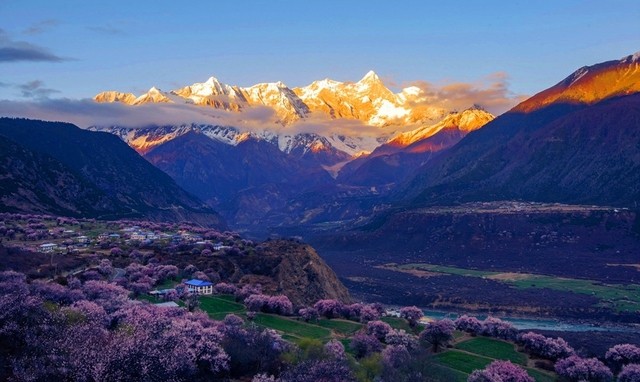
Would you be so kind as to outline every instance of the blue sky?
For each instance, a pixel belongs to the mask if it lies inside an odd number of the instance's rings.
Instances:
[[[640,50],[640,2],[612,0],[602,1],[551,0],[531,1],[267,1],[57,1],[0,1],[0,99],[19,100],[50,98],[88,98],[103,90],[120,90],[138,94],[154,85],[166,90],[204,80],[213,75],[226,83],[248,86],[260,82],[283,81],[291,87],[306,85],[314,80],[328,77],[344,81],[356,81],[372,68],[395,89],[417,80],[440,84],[463,82],[486,86],[501,72],[509,93],[530,95],[554,84],[581,66],[622,57]]]

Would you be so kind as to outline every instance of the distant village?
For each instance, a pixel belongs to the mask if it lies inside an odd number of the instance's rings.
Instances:
[[[237,254],[256,245],[252,241],[243,239],[235,232],[221,231],[188,223],[169,223],[128,220],[104,221],[93,219],[81,219],[43,215],[0,213],[0,253],[9,251],[15,255],[0,257],[0,269],[21,270],[34,278],[48,278],[94,266],[100,258],[130,258],[139,261],[146,261],[156,253],[188,253],[193,255],[214,256],[230,253]],[[36,253],[40,256],[28,256]],[[124,260],[123,265],[130,260]]]
[[[194,233],[187,230],[178,230],[176,233],[157,230],[153,231],[142,229],[140,226],[134,225],[123,228],[116,232],[102,232],[96,235],[87,234],[80,230],[66,229],[60,232],[54,228],[48,230],[49,234],[57,239],[40,244],[36,247],[29,247],[30,250],[45,253],[57,252],[64,253],[80,252],[86,249],[100,247],[105,244],[114,245],[123,245],[135,247],[140,246],[148,246],[157,243],[167,245],[189,244],[202,245],[210,245],[215,252],[227,248],[231,247],[224,244],[220,241],[215,243],[208,239],[204,239],[200,234]]]

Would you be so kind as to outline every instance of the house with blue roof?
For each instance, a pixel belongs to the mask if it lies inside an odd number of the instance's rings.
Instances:
[[[213,294],[213,284],[207,281],[196,279],[192,279],[184,283],[189,291],[190,292],[204,295],[208,295]]]

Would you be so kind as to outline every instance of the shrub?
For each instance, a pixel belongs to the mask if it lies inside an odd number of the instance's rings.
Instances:
[[[291,369],[283,373],[279,380],[281,382],[316,382],[320,381],[325,382],[350,382],[355,380],[352,372],[346,363],[342,361],[333,359],[326,360],[311,360],[300,363]]]
[[[405,319],[411,327],[415,327],[419,321],[424,315],[422,310],[415,306],[407,306],[409,307],[404,307],[400,309],[400,317]]]
[[[430,344],[434,353],[438,351],[440,347],[445,346],[453,339],[453,335],[454,325],[452,321],[447,319],[430,322],[420,334],[420,340],[424,343]]]
[[[381,342],[374,336],[366,334],[362,332],[358,332],[357,334],[352,337],[350,344],[351,349],[354,353],[357,358],[362,358],[367,356],[375,352],[379,352],[383,346]]]
[[[618,376],[618,382],[640,382],[640,364],[630,364],[625,366],[624,366]]]
[[[320,315],[325,317],[329,319],[339,317],[342,311],[343,305],[340,301],[332,299],[326,299],[324,300],[320,300],[314,304],[314,308],[318,313]]]
[[[306,308],[301,308],[298,313],[303,319],[306,322],[313,321],[317,321],[319,317],[318,311],[314,308],[312,307],[308,307]]]
[[[389,345],[401,345],[408,349],[411,352],[416,352],[419,348],[419,344],[418,340],[415,335],[410,334],[403,330],[396,330],[392,329],[385,337],[385,342]]]
[[[238,291],[235,285],[221,282],[221,283],[216,284],[214,287],[214,291],[219,294],[234,294]]]
[[[482,323],[482,328],[481,333],[487,336],[509,340],[514,340],[517,334],[517,330],[511,323],[492,317],[487,317]]]
[[[386,368],[396,369],[399,368],[410,360],[411,356],[407,348],[402,345],[390,345],[385,348],[382,352],[382,359],[383,363]]]
[[[555,369],[559,376],[560,376],[571,382],[609,382],[613,380],[613,375],[609,368],[596,358],[584,359],[574,355],[556,362]]]
[[[475,370],[468,378],[467,382],[534,382],[533,378],[529,376],[525,370],[513,364],[509,361],[494,361],[482,370]]]
[[[344,345],[340,342],[335,339],[328,341],[324,346],[324,352],[330,357],[341,360],[346,359],[346,355]]]
[[[549,338],[539,334],[531,332],[529,332],[519,336],[518,341],[524,348],[528,352],[532,355],[551,360],[555,360],[568,357],[574,353],[574,349],[562,338]]]
[[[283,315],[291,315],[293,312],[293,306],[289,299],[285,295],[270,296],[259,294],[254,294],[245,298],[244,302],[248,310],[256,312],[261,311],[267,313],[273,313]]]
[[[462,331],[475,335],[479,334],[482,330],[482,322],[475,317],[464,315],[455,320],[456,329]]]
[[[387,335],[392,329],[390,325],[382,321],[376,320],[378,321],[372,321],[368,322],[366,326],[366,330],[367,334],[372,335],[381,341],[384,341]]]
[[[611,367],[614,372],[619,372],[625,365],[634,363],[635,364],[640,364],[640,348],[634,345],[630,344],[618,344],[609,349],[606,353],[605,358],[607,364]]]

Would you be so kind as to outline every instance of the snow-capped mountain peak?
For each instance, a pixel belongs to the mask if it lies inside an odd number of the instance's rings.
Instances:
[[[378,75],[372,69],[357,82],[339,82],[328,78],[313,82],[308,86],[292,89],[281,81],[258,84],[244,88],[226,84],[213,76],[201,83],[196,83],[166,93],[155,87],[138,97],[116,92],[104,92],[93,98],[97,102],[120,102],[131,105],[138,105],[146,103],[187,103],[238,112],[254,106],[268,107],[274,110],[276,117],[275,122],[285,125],[291,124],[312,114],[333,119],[348,119],[359,120],[366,124],[380,127],[391,126],[402,127],[408,124],[422,123],[440,118],[447,111],[433,107],[422,107],[418,110],[414,110],[415,99],[421,91],[418,87],[410,87],[397,94],[388,89]]]
[[[132,105],[138,105],[148,103],[174,103],[174,100],[167,94],[154,86],[149,89],[148,92],[136,98]]]
[[[104,103],[109,103],[118,102],[130,105],[134,103],[137,97],[131,93],[126,93],[114,91],[105,91],[98,94],[93,98],[95,102]]]
[[[423,140],[432,136],[445,129],[456,129],[466,134],[467,133],[480,128],[495,118],[494,116],[475,104],[474,106],[461,112],[453,112],[448,115],[441,121],[435,124],[423,126],[411,131],[399,134],[388,141],[387,143],[393,146],[400,147],[405,147],[415,142]]]
[[[360,83],[367,82],[379,82],[381,81],[379,77],[375,71],[371,70],[365,74],[365,76],[359,81]]]
[[[638,51],[633,54],[622,59],[622,62],[640,62],[640,51]]]

